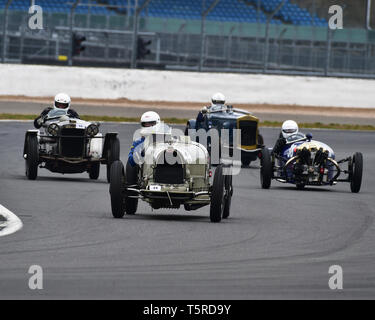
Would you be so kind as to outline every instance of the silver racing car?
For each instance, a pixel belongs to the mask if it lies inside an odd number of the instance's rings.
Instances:
[[[215,222],[220,222],[222,218],[228,218],[230,213],[231,198],[233,193],[232,178],[230,174],[230,168],[220,165],[216,168],[213,181],[208,152],[204,146],[196,142],[192,142],[188,136],[173,137],[167,132],[156,131],[147,137],[140,152],[144,156],[137,166],[133,166],[128,162],[125,167],[121,161],[115,161],[111,167],[110,190],[112,213],[115,218],[122,218],[126,214],[131,215],[136,213],[139,199],[145,201],[154,209],[166,208],[177,209],[182,205],[188,211],[210,205],[210,221]]]
[[[119,159],[120,149],[120,144],[116,133],[108,133],[103,136],[99,131],[99,123],[93,123],[74,118],[69,118],[66,110],[58,109],[53,109],[45,116],[41,130],[28,130],[25,135],[23,156],[25,160],[26,168],[26,175],[29,180],[36,180],[38,173],[38,168],[45,168],[52,172],[67,174],[88,172],[90,179],[96,180],[99,176],[100,170],[100,164],[106,164],[107,168],[107,177],[108,183],[110,178],[110,167],[113,162]]]

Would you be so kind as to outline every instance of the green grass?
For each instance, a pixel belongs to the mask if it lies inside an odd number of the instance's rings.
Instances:
[[[307,129],[311,128],[328,129],[345,130],[370,131],[375,131],[375,126],[369,125],[347,124],[342,124],[334,123],[326,124],[319,122],[313,123],[299,123],[300,128],[303,128]],[[123,117],[101,116],[82,115],[81,118],[87,121],[114,122],[139,122],[139,118],[131,117]],[[0,114],[0,120],[34,120],[38,115],[14,114],[4,114]],[[170,118],[163,118],[163,121],[170,124],[185,124],[188,119],[178,118],[172,117]],[[282,122],[276,121],[264,121],[259,123],[261,127],[281,127]]]

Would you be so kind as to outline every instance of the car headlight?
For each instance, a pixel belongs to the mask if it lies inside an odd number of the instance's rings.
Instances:
[[[99,132],[99,126],[96,124],[91,124],[87,127],[86,131],[88,136],[92,137],[96,136]]]
[[[59,126],[55,123],[53,123],[48,126],[47,131],[50,135],[55,136],[57,136],[59,132]]]

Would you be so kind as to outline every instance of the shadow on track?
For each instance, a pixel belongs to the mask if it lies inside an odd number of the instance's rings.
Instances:
[[[309,191],[318,192],[332,192],[335,190],[319,187],[314,187],[308,186],[301,190],[297,189],[297,187],[293,186],[271,186],[270,190],[274,189],[277,190],[293,191],[298,192],[311,192]]]
[[[142,213],[138,214],[138,213],[134,215],[125,215],[123,219],[117,219],[120,220],[147,220],[168,221],[177,221],[175,222],[184,221],[195,221],[200,222],[209,223],[210,221],[208,216],[189,215],[183,214],[156,214]]]
[[[64,176],[55,176],[57,177],[49,176],[38,176],[36,180],[31,182],[37,183],[39,181],[49,181],[70,182],[75,182],[90,183],[94,183],[99,184],[97,183],[105,184],[109,185],[106,179],[91,180],[89,177],[85,178],[79,178]],[[21,175],[13,175],[9,177],[15,180],[20,180],[29,181],[25,176]]]

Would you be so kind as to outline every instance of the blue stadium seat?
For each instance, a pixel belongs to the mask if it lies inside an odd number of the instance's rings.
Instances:
[[[282,0],[260,0],[261,8],[259,14],[257,11],[258,0],[221,0],[213,10],[208,15],[206,19],[216,21],[229,21],[253,23],[258,22],[265,23],[267,20],[267,15],[274,11]],[[176,18],[179,19],[200,19],[202,11],[202,0],[152,0],[147,9],[140,14],[144,17]],[[327,26],[327,20],[312,15],[305,9],[301,8],[287,0],[282,9],[276,14],[270,23],[279,24],[285,23],[297,25],[306,25]],[[87,14],[90,10],[92,14],[103,15],[113,15],[126,12],[125,8],[112,9],[107,7],[92,7],[89,11],[89,6],[85,6],[90,0],[80,0],[81,5],[76,8],[76,12],[80,14]],[[71,7],[67,2],[59,0],[36,0],[36,4],[41,6],[47,12],[69,12]],[[14,0],[10,7],[10,10],[27,11],[30,3],[30,0]],[[108,5],[123,5],[128,3],[125,0],[107,0]],[[0,9],[5,7],[7,0],[0,0]],[[205,0],[206,9],[215,0]],[[131,0],[131,5],[135,5],[135,0]],[[138,0],[141,5],[144,0]],[[130,14],[133,14],[134,10],[132,8]]]

